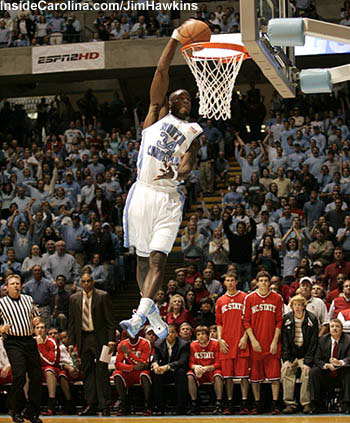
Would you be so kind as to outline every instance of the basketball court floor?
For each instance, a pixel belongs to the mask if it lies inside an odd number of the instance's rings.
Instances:
[[[190,423],[215,423],[219,422],[226,423],[309,423],[350,423],[350,416],[337,414],[325,414],[323,415],[296,415],[286,416],[282,415],[276,416],[263,415],[259,416],[176,416],[157,416],[143,417],[129,416],[117,417],[113,416],[109,417],[89,417],[67,416],[41,417],[44,423],[53,423],[57,422],[66,423],[98,423],[102,421],[107,421],[113,423],[120,423],[124,422],[129,423],[153,422],[158,423],[179,423],[183,422]],[[0,423],[8,423],[13,421],[9,416],[0,416]]]

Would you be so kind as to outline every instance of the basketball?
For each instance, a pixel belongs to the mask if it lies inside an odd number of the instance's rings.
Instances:
[[[179,41],[180,41],[182,45],[186,45],[191,43],[209,41],[211,36],[211,31],[209,27],[205,22],[198,20],[193,19],[189,19],[182,25],[178,28],[178,33],[180,37]]]

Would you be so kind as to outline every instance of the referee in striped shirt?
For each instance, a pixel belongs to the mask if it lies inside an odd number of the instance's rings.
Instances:
[[[39,312],[30,296],[21,294],[21,278],[17,275],[10,275],[6,280],[8,295],[0,299],[0,318],[3,322],[0,331],[3,335],[4,339],[4,346],[10,363],[13,376],[13,381],[11,390],[8,396],[8,406],[12,413],[12,418],[13,422],[24,422],[24,419],[29,420],[33,423],[43,423],[39,417],[40,411],[42,376],[40,358],[37,347],[37,343],[33,337],[34,325],[40,322]],[[23,390],[26,380],[26,373],[28,374],[29,380],[29,391],[27,405]]]

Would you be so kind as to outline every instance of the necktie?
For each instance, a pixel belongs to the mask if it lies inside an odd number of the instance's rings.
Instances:
[[[84,331],[88,331],[89,329],[89,302],[88,298],[85,298],[84,300],[83,309],[82,328]]]
[[[333,350],[332,357],[337,359],[338,357],[338,342],[335,342],[334,345]],[[336,378],[337,376],[337,370],[333,371],[331,371],[330,374],[332,378]]]

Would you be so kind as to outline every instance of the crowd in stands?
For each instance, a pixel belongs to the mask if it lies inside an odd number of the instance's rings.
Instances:
[[[97,42],[101,41],[150,38],[166,36],[170,36],[173,29],[179,25],[181,17],[180,12],[175,10],[154,12],[148,10],[136,12],[131,10],[125,11],[99,12],[93,24],[94,28],[89,27],[85,34],[81,23],[74,13],[42,11],[37,10],[30,13],[19,13],[14,17],[7,11],[0,12],[0,48],[51,45],[66,43],[75,43],[85,41]],[[208,22],[214,34],[235,33],[240,33],[240,13],[231,6],[219,5],[215,7],[200,2],[197,10],[193,12],[193,17]],[[303,16],[315,19],[321,19],[317,14],[315,6],[311,0],[300,0],[291,2],[294,16]],[[347,25],[348,13],[347,2],[345,2],[341,24]]]

